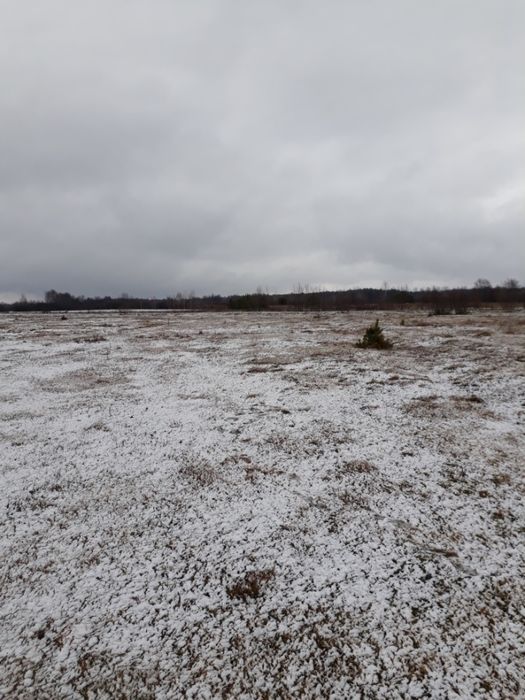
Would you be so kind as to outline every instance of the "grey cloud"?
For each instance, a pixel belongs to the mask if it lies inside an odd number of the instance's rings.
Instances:
[[[525,10],[521,2],[378,2],[276,3],[130,1],[80,3],[52,0],[44,4],[4,2],[0,35],[0,207],[0,293],[42,292],[51,287],[89,294],[129,292],[164,296],[182,288],[202,293],[248,291],[259,285],[285,291],[298,281],[334,287],[388,282],[402,284],[467,284],[480,275],[497,280],[522,276],[525,178],[525,96],[521,82],[521,39],[525,25]]]

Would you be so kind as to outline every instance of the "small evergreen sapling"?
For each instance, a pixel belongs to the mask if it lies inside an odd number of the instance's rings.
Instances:
[[[357,347],[362,348],[389,349],[393,348],[393,343],[384,337],[383,330],[379,325],[378,319],[375,323],[367,328],[362,339],[356,345]]]

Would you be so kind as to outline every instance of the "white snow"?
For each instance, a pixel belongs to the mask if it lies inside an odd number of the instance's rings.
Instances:
[[[409,310],[404,313],[242,314],[107,313],[6,315],[0,317],[0,615],[0,697],[33,698],[220,698],[420,698],[525,697],[524,554],[524,314],[520,311],[433,318]],[[376,314],[395,345],[390,353],[356,349],[355,344]]]

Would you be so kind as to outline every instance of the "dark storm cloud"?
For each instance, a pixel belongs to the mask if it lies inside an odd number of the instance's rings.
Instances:
[[[176,2],[139,0],[83,3],[70,0],[24,3],[3,0],[0,43],[0,293],[40,293],[51,287],[89,294],[129,292],[156,295],[193,290],[199,293],[249,291],[260,285],[283,291],[298,282],[343,287],[365,284],[443,284],[470,283],[479,275],[499,281],[508,276],[522,277],[525,212],[525,97],[521,79],[521,39],[525,25],[525,10],[522,2],[319,2]]]

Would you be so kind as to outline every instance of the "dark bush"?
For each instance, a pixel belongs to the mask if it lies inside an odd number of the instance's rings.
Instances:
[[[355,345],[360,348],[389,349],[393,348],[393,343],[384,337],[383,330],[379,325],[378,319],[375,323],[367,328],[361,341],[360,341]]]

